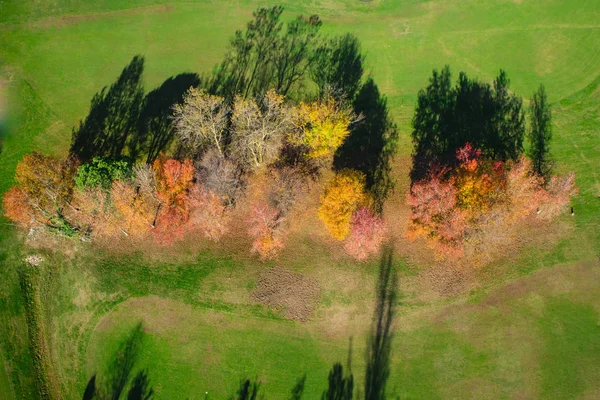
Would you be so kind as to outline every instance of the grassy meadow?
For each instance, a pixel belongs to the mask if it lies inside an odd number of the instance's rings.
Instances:
[[[28,2],[0,0],[0,81],[9,97],[0,161],[0,195],[12,185],[15,166],[25,153],[35,150],[64,156],[69,148],[72,128],[87,114],[92,95],[113,81],[136,53],[146,56],[145,87],[148,92],[169,77],[184,72],[207,73],[223,56],[230,36],[250,19],[255,8],[261,5],[285,5],[284,18],[317,13],[324,20],[323,31],[329,34],[353,33],[361,40],[368,70],[386,96],[401,135],[394,169],[397,185],[385,213],[394,218],[393,207],[403,208],[411,150],[410,123],[418,90],[426,85],[432,69],[450,65],[455,78],[461,70],[487,81],[506,69],[514,92],[528,99],[541,82],[545,85],[555,114],[552,150],[559,172],[575,171],[580,194],[573,200],[575,216],[565,215],[547,232],[532,231],[535,237],[509,256],[471,274],[477,283],[450,295],[441,293],[422,258],[412,256],[412,244],[400,240],[395,261],[400,280],[388,395],[405,399],[488,398],[593,399],[600,397],[600,23],[600,1],[515,0],[481,1],[358,0],[234,1],[103,1],[61,0]],[[133,252],[48,237],[44,249],[23,245],[24,235],[0,217],[0,399],[37,398],[34,367],[28,344],[25,311],[17,272],[27,254],[41,254],[39,297],[49,359],[49,377],[62,399],[80,398],[92,374],[104,380],[111,359],[130,329],[143,320],[144,332],[136,369],[147,369],[157,399],[221,399],[233,394],[241,377],[258,378],[267,399],[286,399],[297,378],[307,374],[305,399],[319,398],[327,383],[327,373],[335,361],[345,362],[352,342],[352,367],[358,387],[363,386],[366,342],[373,309],[378,260],[362,264],[351,262],[327,242],[303,233],[291,238],[279,261],[262,263],[248,254],[248,242],[209,245],[187,241],[167,250],[145,246]],[[321,288],[320,302],[309,322],[291,322],[278,313],[249,301],[261,271],[277,265],[318,280]],[[306,215],[308,226],[317,226],[317,215]]]

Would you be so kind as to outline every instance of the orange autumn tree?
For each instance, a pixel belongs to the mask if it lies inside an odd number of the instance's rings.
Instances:
[[[457,205],[472,216],[475,216],[482,212],[489,210],[500,194],[504,180],[504,162],[494,162],[490,160],[483,160],[481,156],[481,151],[473,147],[470,143],[466,143],[463,147],[457,150],[456,157],[459,162],[459,164],[456,170],[453,183],[457,190]]]
[[[254,239],[252,245],[252,252],[258,253],[261,259],[271,259],[276,257],[280,250],[284,247],[283,238],[283,234],[280,228],[281,221],[278,210],[268,205],[262,205],[253,206],[248,223],[249,227],[248,232],[250,236]]]
[[[136,187],[130,182],[117,180],[113,182],[111,189],[111,196],[116,213],[116,218],[115,225],[119,226],[122,233],[128,236],[140,236],[145,234],[151,229],[158,206],[152,197],[147,195]]]
[[[8,197],[3,200],[3,205],[7,216],[17,223],[23,226],[30,226],[37,223],[42,224],[58,232],[68,235],[73,235],[77,229],[65,216],[65,208],[72,207],[71,203],[74,183],[74,176],[77,166],[76,160],[72,158],[61,160],[35,152],[24,156],[17,166],[15,177],[18,185],[7,193]]]
[[[369,204],[370,199],[365,190],[365,183],[366,179],[364,173],[350,169],[343,169],[337,173],[325,188],[318,211],[318,217],[322,220],[331,236],[339,240],[343,240],[350,232],[351,219],[354,212],[360,208]]]
[[[36,215],[33,209],[29,204],[27,195],[21,187],[17,186],[12,186],[3,197],[3,207],[5,216],[18,225],[27,228],[33,225],[37,222]]]
[[[153,232],[157,241],[163,243],[169,243],[182,237],[184,233],[184,226],[189,217],[189,204],[188,191],[193,186],[194,172],[194,168],[191,160],[187,159],[183,162],[173,159],[166,159],[162,157],[154,162],[153,167],[154,171],[157,197],[161,203]]]

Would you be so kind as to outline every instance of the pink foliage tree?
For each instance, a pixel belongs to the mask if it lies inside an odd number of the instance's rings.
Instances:
[[[359,261],[363,261],[373,254],[378,253],[385,238],[386,228],[385,224],[381,217],[375,214],[367,207],[362,207],[352,215],[351,222],[350,234],[345,241],[344,248],[349,255]]]

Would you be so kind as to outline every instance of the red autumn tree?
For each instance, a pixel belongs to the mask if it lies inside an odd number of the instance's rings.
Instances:
[[[386,227],[384,222],[381,217],[375,214],[368,207],[363,207],[358,210],[352,215],[350,227],[350,234],[345,240],[344,248],[349,255],[359,261],[365,261],[370,255],[378,253],[385,238]]]
[[[418,237],[425,237],[431,245],[441,252],[449,254],[461,254],[462,242],[465,231],[465,213],[457,207],[457,191],[452,182],[443,182],[442,178],[448,170],[440,170],[428,180],[420,181],[414,184],[407,198],[407,202],[411,207],[410,222],[407,234],[413,240]]]
[[[157,197],[161,202],[160,210],[158,214],[153,232],[158,242],[168,244],[182,237],[184,232],[184,226],[189,217],[189,201],[188,192],[193,184],[194,170],[191,160],[187,159],[183,162],[173,159],[165,159],[161,157],[154,162],[153,167],[155,173],[156,191]]]
[[[271,259],[277,256],[278,252],[283,248],[283,235],[279,228],[281,223],[279,216],[279,212],[274,208],[267,205],[258,205],[253,208],[248,222],[249,226],[248,233],[254,239],[252,245],[252,252],[258,253],[261,259]]]

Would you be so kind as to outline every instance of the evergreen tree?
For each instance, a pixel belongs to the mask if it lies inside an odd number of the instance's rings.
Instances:
[[[534,94],[530,104],[531,120],[531,125],[529,133],[530,148],[528,154],[532,161],[533,166],[535,173],[547,179],[550,174],[552,166],[552,161],[549,154],[549,143],[552,137],[552,127],[551,122],[552,116],[550,107],[548,103],[544,86],[540,85],[539,89]]]

